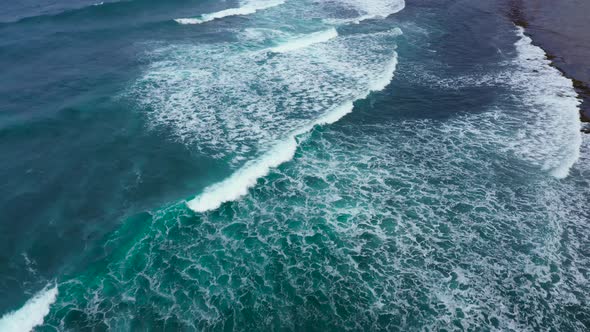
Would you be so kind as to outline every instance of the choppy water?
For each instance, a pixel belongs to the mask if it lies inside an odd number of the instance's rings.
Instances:
[[[95,4],[81,2],[13,5],[0,18],[0,81],[0,139],[0,198],[0,331],[163,330],[582,330],[590,328],[590,238],[588,205],[590,192],[589,141],[580,134],[578,100],[571,82],[550,65],[543,51],[505,17],[503,2],[370,0],[312,1],[305,0],[183,1],[132,1]]]

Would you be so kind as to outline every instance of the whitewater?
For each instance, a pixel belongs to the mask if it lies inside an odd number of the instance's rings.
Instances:
[[[293,51],[311,46],[314,44],[319,43],[326,42],[338,36],[338,32],[335,28],[331,28],[326,30],[312,33],[301,37],[297,37],[293,38],[282,44],[275,47],[270,48],[271,52],[281,53],[286,52]]]
[[[282,0],[248,0],[242,2],[239,7],[222,10],[221,11],[208,14],[204,14],[197,18],[181,18],[175,19],[176,22],[182,24],[199,24],[231,16],[246,15],[254,14],[258,11],[274,7],[282,4],[285,2]]]
[[[41,290],[25,303],[22,308],[15,311],[4,314],[0,319],[0,331],[13,332],[27,332],[33,330],[34,327],[43,324],[44,317],[49,313],[50,307],[55,301],[58,295],[58,290],[57,285],[48,285],[45,289]]]

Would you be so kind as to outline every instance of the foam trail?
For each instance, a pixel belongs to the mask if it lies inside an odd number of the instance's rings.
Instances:
[[[284,0],[264,0],[260,1],[247,1],[241,6],[237,8],[232,8],[208,14],[204,14],[197,18],[183,18],[175,19],[176,22],[180,24],[199,24],[230,16],[244,15],[248,15],[256,13],[257,11],[266,9],[280,5],[284,3]]]
[[[296,138],[300,135],[308,132],[318,125],[322,125],[331,124],[337,121],[353,110],[353,100],[342,103],[343,104],[333,108],[322,116],[307,125],[296,130],[289,134],[286,139],[277,144],[269,151],[260,157],[248,163],[228,178],[218,183],[206,188],[203,193],[188,202],[187,204],[189,208],[196,212],[203,212],[213,210],[219,208],[223,203],[235,200],[247,194],[248,190],[255,185],[258,179],[267,175],[271,169],[276,167],[292,159],[295,154],[299,142]],[[389,83],[393,77],[397,64],[397,54],[392,59],[386,66],[382,74],[371,83],[368,90],[361,94],[359,94],[355,100],[366,98],[371,92],[384,89]]]
[[[378,0],[342,0],[340,3],[346,7],[357,11],[361,15],[355,18],[343,19],[328,19],[325,21],[337,24],[348,23],[353,23],[357,24],[365,20],[380,18],[385,18],[402,10],[405,8],[405,1],[403,0],[388,1]]]
[[[35,327],[42,324],[45,316],[49,313],[50,307],[56,300],[58,293],[57,284],[51,288],[47,286],[24,304],[24,306],[17,310],[6,314],[0,319],[0,331],[7,332],[21,332],[30,331]]]
[[[338,33],[335,28],[331,28],[326,30],[313,33],[300,37],[292,39],[281,45],[271,48],[270,51],[277,53],[282,53],[296,50],[308,47],[315,44],[325,42],[337,37]]]
[[[582,143],[581,130],[581,123],[579,119],[579,101],[571,80],[563,76],[556,68],[552,67],[543,49],[532,44],[532,39],[525,35],[523,28],[519,27],[517,32],[520,39],[515,45],[518,55],[518,60],[525,73],[523,78],[514,78],[516,85],[525,86],[527,91],[524,98],[525,102],[535,109],[535,124],[524,133],[525,139],[531,141],[535,147],[535,152],[528,149],[523,153],[531,159],[538,160],[542,163],[542,168],[558,179],[567,177],[571,168],[576,162],[580,156],[580,148]]]

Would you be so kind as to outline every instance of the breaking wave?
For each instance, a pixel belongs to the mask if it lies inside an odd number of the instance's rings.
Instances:
[[[194,212],[203,212],[215,209],[225,202],[236,200],[247,193],[248,189],[255,185],[258,179],[268,174],[271,169],[279,165],[292,159],[300,142],[296,137],[307,132],[317,125],[322,125],[334,123],[344,116],[352,111],[354,106],[352,101],[343,104],[328,112],[305,127],[299,129],[294,132],[284,141],[278,144],[259,159],[250,162],[227,179],[219,183],[205,189],[203,193],[190,201],[187,204]],[[397,62],[395,57],[381,77],[373,82],[371,89],[362,95],[359,95],[357,99],[365,98],[370,92],[381,90],[386,87],[388,82],[392,79]]]
[[[0,318],[0,331],[7,332],[26,332],[30,331],[37,326],[43,324],[44,318],[50,311],[50,307],[56,300],[58,293],[57,284],[52,287],[48,286],[36,294],[23,305],[20,309],[6,314]]]
[[[353,101],[357,99],[361,99],[365,98],[372,92],[384,89],[389,83],[393,77],[397,63],[397,56],[395,55],[385,66],[383,72],[371,81],[367,82],[367,90],[355,96],[354,99],[343,103],[303,126],[292,131],[285,140],[277,144],[260,158],[249,162],[227,179],[219,183],[206,188],[203,193],[188,202],[188,206],[193,210],[197,212],[202,212],[218,208],[222,203],[234,200],[246,194],[249,188],[255,185],[258,178],[267,175],[271,168],[276,167],[285,162],[291,160],[295,153],[297,147],[300,142],[296,137],[310,131],[314,126],[334,123],[353,110]]]
[[[516,75],[512,75],[508,81],[517,89],[525,91],[522,102],[535,114],[528,123],[524,123],[518,134],[520,140],[515,141],[515,148],[519,150],[523,157],[540,165],[544,169],[557,178],[564,178],[580,156],[580,147],[582,143],[581,124],[579,117],[579,100],[571,80],[562,75],[556,68],[552,67],[544,52],[540,47],[533,45],[531,38],[524,34],[524,29],[519,27],[517,32],[520,38],[516,44],[518,55],[517,61],[522,70]]]
[[[335,28],[331,28],[326,30],[308,34],[304,36],[291,39],[284,43],[270,49],[271,52],[281,53],[293,51],[311,46],[311,45],[328,41],[338,36],[338,32]]]
[[[260,10],[266,9],[280,5],[284,3],[284,0],[246,0],[241,3],[240,7],[236,8],[232,8],[208,14],[204,14],[197,18],[183,18],[175,19],[176,22],[182,24],[199,24],[230,16],[247,15],[253,14]]]

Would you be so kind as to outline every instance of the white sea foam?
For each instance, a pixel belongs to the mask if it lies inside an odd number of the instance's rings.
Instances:
[[[405,0],[398,0],[394,1],[388,0],[344,0],[343,2],[348,4],[360,10],[364,14],[363,16],[367,18],[384,18],[388,16],[398,12],[404,9],[405,5]]]
[[[191,209],[197,212],[203,212],[216,209],[222,204],[226,202],[235,200],[247,194],[248,190],[255,185],[258,179],[267,175],[271,169],[276,167],[292,159],[299,143],[296,137],[311,129],[314,125],[329,124],[335,122],[354,109],[352,102],[347,102],[331,111],[309,125],[293,132],[283,141],[277,144],[260,158],[251,161],[228,178],[205,189],[203,193],[190,201],[187,204]]]
[[[238,8],[232,8],[208,14],[204,14],[199,17],[195,18],[183,18],[175,19],[176,22],[180,24],[199,24],[230,16],[244,15],[248,15],[256,13],[257,11],[266,9],[280,5],[284,3],[284,0],[251,0],[247,1],[243,1]]]
[[[338,3],[346,9],[351,9],[357,12],[356,16],[348,18],[331,18],[326,20],[327,22],[336,23],[359,23],[364,20],[380,18],[385,18],[402,10],[405,8],[405,0],[368,0],[364,1],[360,0],[343,0]]]
[[[270,49],[271,52],[280,53],[288,52],[308,47],[314,44],[325,42],[337,37],[338,33],[335,28],[331,28],[326,30],[308,34],[303,36],[294,38],[278,46],[274,47]]]
[[[0,318],[0,331],[7,332],[26,332],[30,331],[35,327],[42,324],[45,316],[49,313],[50,307],[56,300],[58,293],[57,284],[52,287],[48,286],[28,300],[20,309],[6,314]]]
[[[393,55],[393,40],[399,33],[399,28],[385,32],[343,36],[308,46],[303,51],[280,53],[270,56],[266,50],[238,51],[229,44],[194,46],[180,45],[157,50],[153,55],[156,59],[149,69],[133,88],[132,96],[148,109],[149,124],[154,128],[161,128],[174,138],[213,157],[228,159],[232,164],[241,165],[242,161],[261,155],[287,134],[295,131],[333,107],[355,98],[373,84]]]
[[[544,52],[541,48],[534,45],[529,37],[524,34],[524,29],[519,27],[517,32],[520,38],[516,44],[518,55],[518,63],[521,68],[521,72],[511,76],[510,80],[516,89],[524,89],[524,103],[535,113],[528,123],[523,126],[519,133],[519,139],[512,144],[522,153],[524,158],[540,164],[542,168],[557,178],[563,178],[567,176],[570,169],[579,158],[582,140],[581,135],[581,123],[579,119],[579,101],[572,82],[551,65]]]

